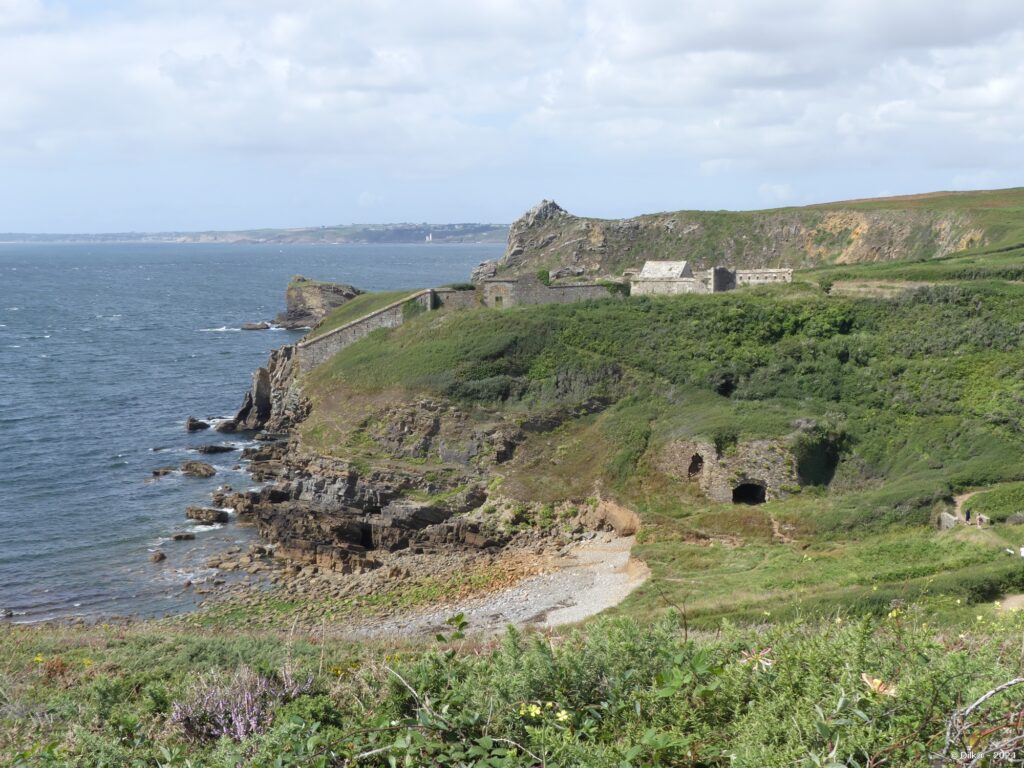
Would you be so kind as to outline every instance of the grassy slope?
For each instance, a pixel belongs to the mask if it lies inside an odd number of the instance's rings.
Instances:
[[[365,293],[347,302],[330,313],[309,332],[308,337],[312,338],[326,333],[349,323],[414,293],[416,291],[389,291],[383,292]]]

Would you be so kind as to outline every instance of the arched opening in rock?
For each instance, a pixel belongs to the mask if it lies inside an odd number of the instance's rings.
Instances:
[[[740,484],[733,488],[732,495],[732,502],[738,504],[748,504],[752,505],[764,503],[766,499],[766,486],[757,482],[746,482]]]
[[[687,472],[689,478],[694,478],[702,472],[704,464],[704,460],[701,454],[697,453],[692,456]]]

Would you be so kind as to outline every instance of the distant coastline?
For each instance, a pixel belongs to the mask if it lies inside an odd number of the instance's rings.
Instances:
[[[78,233],[0,233],[0,244],[58,243],[169,243],[271,244],[342,244],[485,243],[504,243],[508,235],[509,225],[482,223],[426,224],[399,223],[395,224],[365,225],[361,224],[292,228],[183,232],[136,232],[84,234]]]

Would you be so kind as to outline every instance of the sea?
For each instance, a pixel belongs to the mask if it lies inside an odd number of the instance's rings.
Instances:
[[[225,483],[236,489],[255,487],[239,457],[251,436],[185,432],[185,417],[218,418],[233,416],[250,384],[252,371],[265,363],[272,348],[299,340],[302,331],[240,331],[242,323],[271,319],[284,309],[285,289],[292,275],[349,283],[366,290],[412,289],[466,281],[474,265],[500,256],[503,246],[492,244],[337,245],[126,244],[0,244],[0,617],[0,622],[159,616],[192,610],[202,598],[195,587],[214,576],[206,564],[212,554],[256,540],[254,530],[233,520],[223,525],[199,526],[184,518],[186,505],[210,505],[210,492]],[[156,479],[152,471],[191,459],[209,460],[218,473],[207,481],[183,476],[178,472]],[[211,442],[230,442],[233,452],[201,457],[194,449]],[[194,541],[172,541],[174,532],[194,532]],[[168,556],[162,563],[150,562],[156,548]]]

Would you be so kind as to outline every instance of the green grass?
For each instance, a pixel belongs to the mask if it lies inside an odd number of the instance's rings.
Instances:
[[[760,618],[758,625],[744,629],[720,621],[714,633],[694,631],[692,620],[676,614],[657,621],[601,620],[581,632],[529,637],[513,631],[484,646],[461,640],[457,620],[435,647],[353,645],[314,637],[176,630],[168,624],[113,628],[10,628],[0,635],[0,681],[4,697],[0,713],[0,750],[7,765],[37,768],[135,766],[236,768],[352,765],[399,765],[600,768],[734,765],[738,768],[781,768],[796,765],[894,765],[924,768],[941,748],[948,717],[960,707],[1019,674],[1024,614],[956,605],[955,600],[935,596],[894,607],[882,618],[836,610],[823,620]],[[190,737],[172,713],[207,694],[230,705],[234,681],[242,668],[265,677],[311,681],[293,700],[271,700],[261,725],[243,739]],[[1002,717],[1024,705],[1021,690],[1012,688],[976,711],[966,735],[976,751],[992,743]],[[946,611],[942,628],[933,621],[939,609]]]
[[[362,294],[332,311],[308,333],[307,338],[313,338],[338,328],[413,294],[416,291],[388,291]]]

